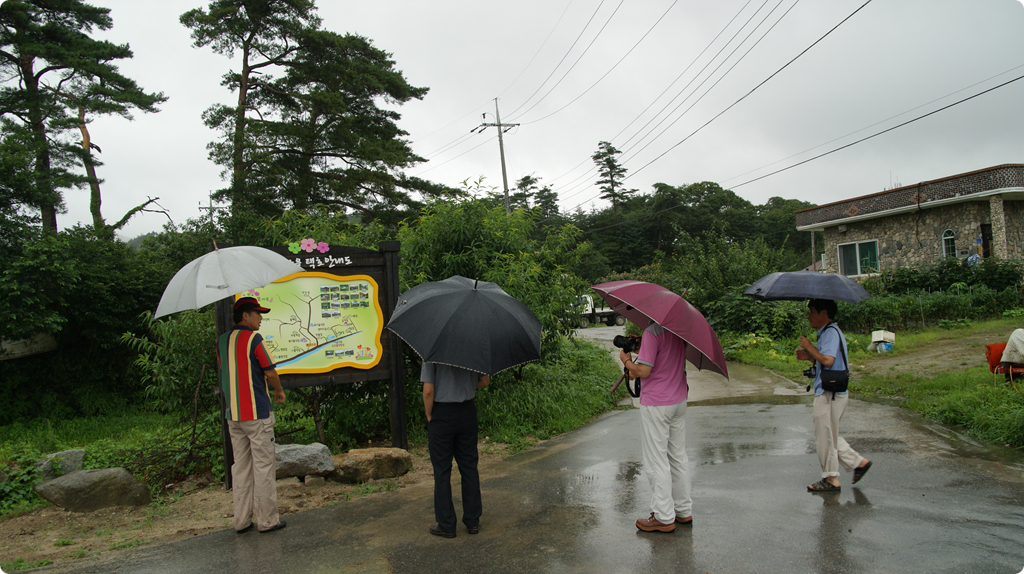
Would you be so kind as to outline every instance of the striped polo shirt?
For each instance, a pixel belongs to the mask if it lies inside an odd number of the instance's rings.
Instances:
[[[245,421],[268,418],[272,410],[271,396],[263,370],[275,368],[263,343],[263,337],[243,325],[234,325],[231,330],[218,338],[217,349],[221,388],[227,403],[224,416],[233,421]]]

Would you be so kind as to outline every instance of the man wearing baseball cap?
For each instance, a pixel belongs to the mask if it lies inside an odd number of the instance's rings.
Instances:
[[[252,297],[242,297],[235,302],[233,316],[235,324],[230,331],[219,337],[217,347],[221,386],[226,404],[224,415],[227,420],[235,463],[231,466],[234,519],[235,532],[242,533],[252,529],[254,510],[256,527],[261,532],[271,532],[285,527],[285,522],[279,520],[276,491],[276,463],[273,410],[269,387],[274,388],[274,402],[284,403],[285,396],[278,374],[264,345],[262,336],[258,334],[263,314],[270,311]]]

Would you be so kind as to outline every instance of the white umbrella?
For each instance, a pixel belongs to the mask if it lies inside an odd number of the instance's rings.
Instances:
[[[188,263],[177,272],[166,287],[156,310],[156,318],[183,310],[196,309],[246,290],[262,287],[281,278],[304,270],[301,266],[268,249],[252,246],[238,246],[215,250]]]

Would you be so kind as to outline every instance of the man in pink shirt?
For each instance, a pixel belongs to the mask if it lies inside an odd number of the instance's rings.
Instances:
[[[620,359],[628,370],[631,378],[642,378],[640,402],[642,429],[642,462],[653,492],[650,517],[637,520],[636,527],[643,531],[672,532],[677,524],[692,525],[692,502],[690,494],[690,478],[685,443],[685,414],[688,386],[686,381],[685,362],[686,343],[680,338],[653,322],[644,332],[636,363],[630,354],[620,350]]]

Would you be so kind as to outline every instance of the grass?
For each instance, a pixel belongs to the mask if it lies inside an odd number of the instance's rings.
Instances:
[[[19,557],[11,561],[4,562],[0,562],[0,571],[9,573],[10,572],[40,567],[48,565],[52,563],[52,561],[47,559],[42,559],[31,561],[27,561],[24,559]]]
[[[860,399],[896,400],[903,407],[921,414],[936,422],[958,427],[970,436],[992,443],[1024,449],[1024,392],[1012,389],[1001,377],[994,380],[986,366],[968,367],[959,364],[956,370],[929,377],[892,367],[886,374],[857,374],[851,383],[851,396]],[[808,381],[800,374],[808,363],[795,360],[796,339],[777,340],[751,335],[724,334],[721,338],[728,359],[760,366],[802,383]],[[1019,326],[1019,318],[1008,317],[959,325],[955,330],[936,326],[915,332],[899,332],[896,346],[886,356],[909,355],[919,349],[935,345],[954,345],[966,337],[988,338],[993,342],[1002,342],[1012,330]],[[866,350],[870,337],[857,334],[846,334],[851,363],[868,365],[881,356]],[[985,363],[982,354],[978,363]]]
[[[588,341],[566,339],[541,362],[528,364],[523,367],[521,380],[516,380],[513,372],[506,371],[494,377],[490,386],[477,392],[477,404],[481,435],[493,441],[507,444],[509,454],[521,451],[541,440],[581,427],[596,416],[613,408],[617,400],[625,396],[625,386],[621,385],[614,397],[608,392],[621,373],[604,348]]]
[[[152,539],[148,539],[140,540],[134,537],[117,542],[111,543],[107,549],[112,550],[130,548],[145,545],[152,541]]]
[[[126,414],[119,416],[103,416],[59,420],[37,419],[27,422],[20,422],[0,427],[0,437],[4,437],[0,442],[0,461],[9,460],[21,449],[26,448],[45,453],[84,447],[103,439],[121,442],[129,442],[147,435],[173,426],[173,422],[165,417],[149,414]]]

